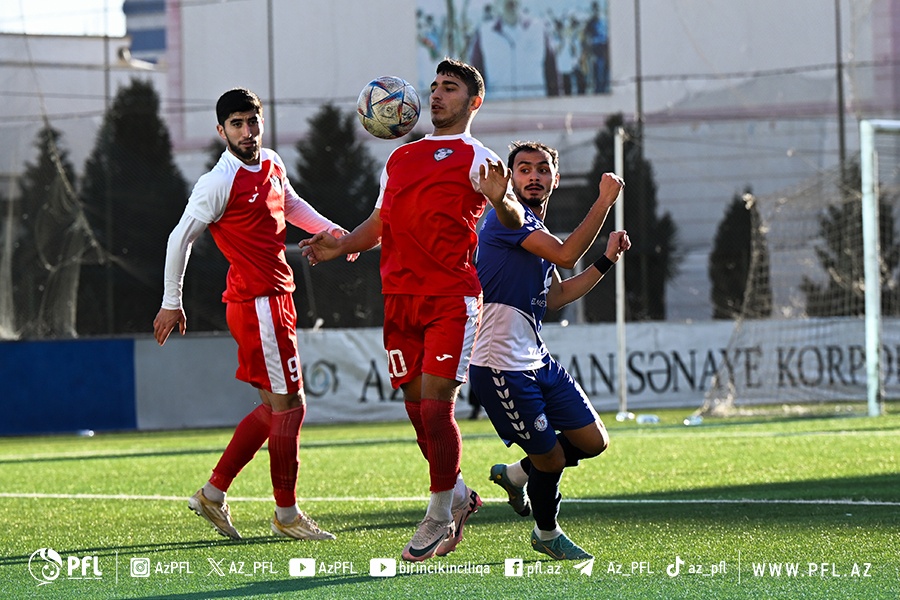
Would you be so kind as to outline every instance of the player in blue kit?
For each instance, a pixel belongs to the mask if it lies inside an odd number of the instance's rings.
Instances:
[[[626,231],[611,232],[605,252],[591,267],[563,281],[555,267],[572,268],[594,242],[624,183],[613,173],[604,173],[599,184],[599,196],[580,225],[563,241],[551,234],[543,223],[550,196],[559,183],[557,150],[536,142],[514,142],[508,158],[514,193],[525,208],[525,225],[514,231],[502,226],[493,212],[487,216],[480,232],[476,265],[484,296],[483,320],[469,369],[470,387],[505,444],[517,443],[528,455],[517,463],[493,465],[490,478],[508,493],[510,505],[523,517],[533,512],[535,524],[531,537],[532,548],[558,560],[586,559],[592,556],[569,539],[556,522],[560,504],[559,482],[564,468],[578,465],[579,460],[597,456],[607,448],[609,441],[607,430],[580,386],[549,353],[539,334],[546,309],[556,310],[588,293],[631,245]]]

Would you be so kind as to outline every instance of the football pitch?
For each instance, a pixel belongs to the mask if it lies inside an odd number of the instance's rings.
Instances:
[[[560,524],[570,537],[595,556],[593,563],[552,561],[530,549],[531,518],[520,518],[506,503],[502,490],[486,480],[492,464],[517,460],[520,451],[503,447],[487,421],[461,420],[464,477],[484,500],[484,507],[468,521],[463,542],[453,554],[413,565],[398,559],[425,510],[428,473],[408,423],[304,427],[301,440],[300,505],[338,540],[310,542],[275,538],[268,529],[273,507],[265,450],[238,477],[229,494],[234,521],[244,540],[228,541],[188,510],[186,500],[205,480],[231,435],[229,430],[0,438],[0,598],[318,598],[701,598],[897,598],[900,593],[900,416],[709,420],[698,426],[683,426],[684,411],[659,411],[659,424],[620,423],[603,414],[613,440],[607,453],[564,472]]]

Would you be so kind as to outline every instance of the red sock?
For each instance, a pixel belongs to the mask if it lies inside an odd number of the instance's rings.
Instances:
[[[225,492],[243,467],[250,462],[269,436],[272,411],[270,406],[261,404],[248,414],[237,426],[229,443],[215,468],[209,482],[217,488]]]
[[[270,471],[273,488],[273,492],[277,506],[288,507],[296,504],[296,489],[299,467],[299,443],[300,431],[305,415],[305,404],[296,408],[272,413],[272,417],[268,448],[270,457]]]
[[[416,433],[416,440],[422,454],[427,461],[428,455],[426,437],[421,412],[421,402],[415,402],[405,401],[405,407],[407,413]]]
[[[420,404],[421,415],[426,435],[431,485],[430,492],[440,492],[453,489],[460,471],[461,445],[461,437],[459,429],[454,417],[454,402],[429,399],[421,399]]]

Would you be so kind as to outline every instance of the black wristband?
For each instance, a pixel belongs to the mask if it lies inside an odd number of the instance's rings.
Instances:
[[[598,260],[593,263],[593,266],[599,271],[601,275],[605,275],[612,267],[615,263],[612,261],[604,254]]]

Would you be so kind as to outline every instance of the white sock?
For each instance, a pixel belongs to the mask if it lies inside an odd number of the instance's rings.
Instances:
[[[514,485],[520,487],[524,487],[528,480],[528,475],[527,475],[519,462],[515,462],[515,463],[507,465],[507,476]]]
[[[454,491],[453,503],[458,504],[466,501],[468,496],[467,491],[468,489],[460,472],[455,484]]]
[[[275,512],[278,521],[283,524],[290,524],[296,519],[299,514],[299,506],[295,503],[294,505],[287,507],[281,507],[276,505]]]
[[[202,492],[206,499],[218,504],[224,503],[226,495],[226,493],[208,482],[202,487]]]
[[[452,520],[452,506],[454,494],[453,489],[431,494],[429,505],[426,512],[426,516],[438,521],[445,522]]]
[[[548,531],[541,530],[535,525],[534,531],[541,541],[550,541],[558,537],[564,533],[558,525],[554,530]]]

